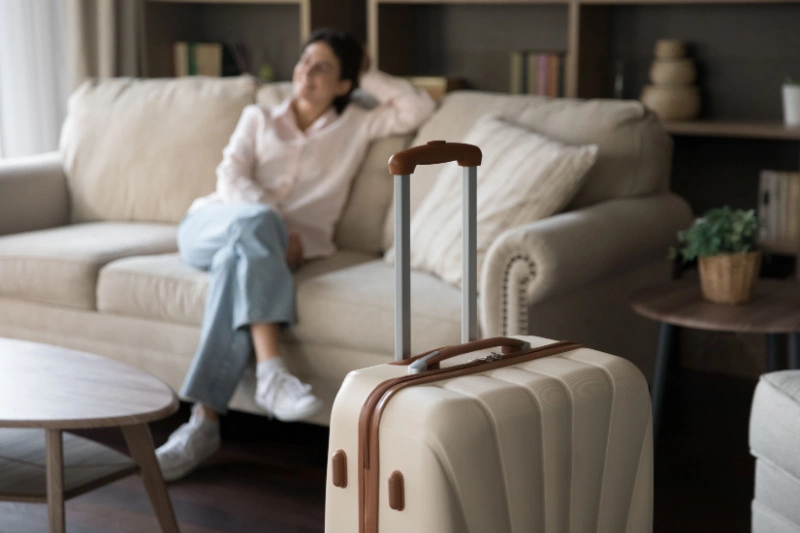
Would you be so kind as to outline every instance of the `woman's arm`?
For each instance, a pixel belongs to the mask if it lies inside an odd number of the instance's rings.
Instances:
[[[413,131],[426,119],[432,114],[435,108],[435,103],[425,90],[416,88],[406,80],[372,69],[361,76],[360,85],[363,90],[373,96],[380,102],[379,106],[370,112],[367,126],[370,138],[377,138],[397,134],[403,134]]]
[[[216,169],[217,179],[217,192],[225,202],[270,203],[266,190],[253,180],[253,171],[255,160],[255,143],[257,130],[264,118],[264,112],[256,105],[248,105],[243,111],[235,130],[223,152],[223,160]]]

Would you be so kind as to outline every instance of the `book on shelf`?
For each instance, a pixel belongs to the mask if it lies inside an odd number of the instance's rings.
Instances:
[[[511,51],[510,56],[510,94],[528,94],[555,97],[563,96],[565,92],[564,79],[564,52],[548,51]]]
[[[760,173],[759,190],[758,215],[763,224],[760,236],[760,241],[763,248],[770,252],[791,255],[800,254],[800,172],[785,172],[765,170]]]
[[[406,78],[411,84],[418,88],[426,90],[434,100],[438,102],[446,93],[466,87],[463,78],[438,76],[413,76]]]
[[[179,41],[173,44],[173,73],[176,77],[197,75],[217,77],[222,76],[233,76],[249,72],[243,46],[239,43],[226,44],[211,42],[201,42]]]

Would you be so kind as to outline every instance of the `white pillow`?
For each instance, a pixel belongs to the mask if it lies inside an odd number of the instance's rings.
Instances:
[[[481,274],[483,259],[488,248],[505,230],[550,216],[564,208],[580,189],[588,171],[596,161],[598,145],[571,146],[561,143],[488,114],[478,120],[467,134],[463,142],[476,145],[483,151],[483,161],[478,170],[477,227],[478,280]],[[462,277],[462,169],[454,164],[447,164],[442,170],[435,184],[412,217],[410,262],[412,268],[434,274],[452,285],[460,285]],[[393,247],[384,256],[391,263],[394,259]]]

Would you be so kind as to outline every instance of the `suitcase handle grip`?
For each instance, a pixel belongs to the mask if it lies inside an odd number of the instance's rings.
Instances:
[[[461,143],[451,143],[441,140],[433,140],[424,145],[413,147],[394,154],[389,160],[389,168],[392,175],[407,175],[413,173],[417,165],[427,165],[438,164],[455,161],[462,167],[475,167],[481,165],[482,155],[481,151],[477,146]]]
[[[450,358],[467,353],[471,352],[500,346],[502,354],[508,354],[529,349],[530,345],[528,342],[518,339],[507,337],[493,337],[469,342],[462,344],[445,347],[416,357],[397,362],[394,364],[408,364],[409,368],[408,372],[411,374],[439,368],[439,363]]]

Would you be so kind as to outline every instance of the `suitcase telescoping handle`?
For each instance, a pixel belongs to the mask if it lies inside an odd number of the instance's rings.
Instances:
[[[481,164],[482,154],[479,148],[473,145],[440,141],[433,141],[396,153],[389,159],[389,169],[394,177],[395,221],[395,308],[395,361],[410,358],[410,176],[418,164],[427,165],[456,161],[463,169],[463,259],[464,269],[462,279],[462,343],[477,339],[477,244],[476,234],[477,188],[477,166]]]

